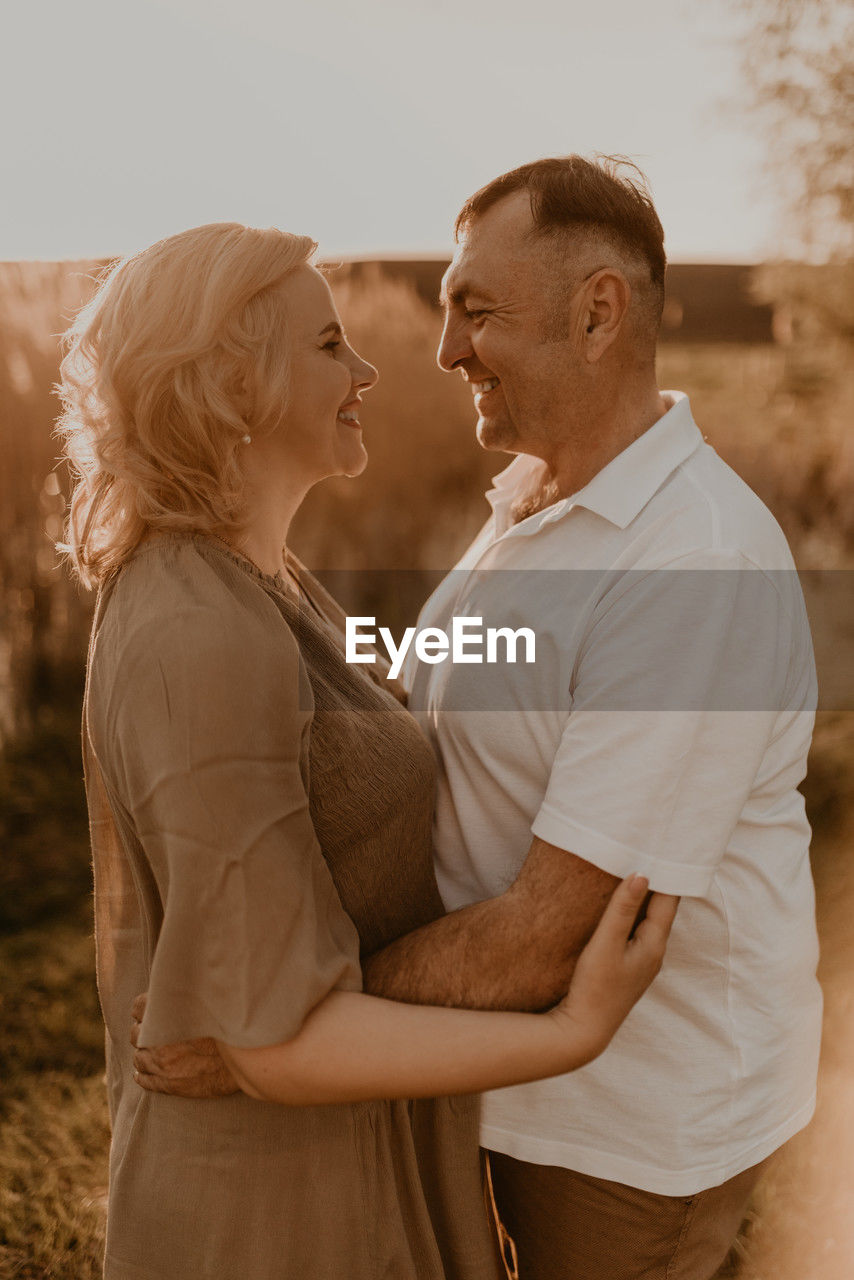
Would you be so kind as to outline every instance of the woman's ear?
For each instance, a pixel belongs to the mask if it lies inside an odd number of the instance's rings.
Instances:
[[[236,376],[230,390],[230,397],[236,410],[243,420],[247,422],[255,407],[255,398],[252,378],[250,372],[245,370]]]

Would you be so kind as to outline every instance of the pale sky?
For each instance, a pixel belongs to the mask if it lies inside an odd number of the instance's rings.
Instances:
[[[0,232],[0,258],[64,258],[123,254],[190,225],[230,219],[311,234],[325,254],[450,253],[452,219],[465,197],[498,173],[541,155],[591,151],[626,153],[646,171],[667,235],[668,254],[674,260],[755,260],[774,250],[780,215],[763,170],[763,143],[752,119],[738,111],[742,95],[735,0],[303,0],[20,0],[4,17],[4,65],[0,88],[0,181],[4,190]]]

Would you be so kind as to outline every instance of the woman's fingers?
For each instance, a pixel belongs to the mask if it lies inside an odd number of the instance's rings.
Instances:
[[[668,895],[650,894],[646,876],[634,875],[628,877],[617,886],[589,943],[579,957],[568,994],[557,1008],[558,1015],[568,1014],[576,1030],[581,1029],[590,1039],[594,1054],[602,1051],[620,1024],[660,970],[678,899]],[[642,909],[647,915],[638,923]]]
[[[676,914],[681,899],[677,896],[653,892],[648,903],[644,919],[637,927],[633,940],[645,948],[650,947],[664,951]]]
[[[644,898],[648,890],[648,880],[639,874],[625,878],[615,889],[607,905],[594,935],[594,939],[613,944],[621,941],[628,942]]]
[[[657,893],[650,894],[647,877],[638,874],[628,877],[617,886],[587,947],[591,957],[600,957],[603,963],[613,963],[619,955],[629,962],[631,971],[639,964],[646,970],[652,962],[658,969],[664,957],[667,942],[679,902],[679,897]],[[637,918],[642,909],[644,914],[639,923]]]

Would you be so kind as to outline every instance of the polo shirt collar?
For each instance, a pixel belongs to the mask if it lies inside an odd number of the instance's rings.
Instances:
[[[661,393],[671,404],[669,410],[649,429],[603,468],[578,492],[521,523],[518,528],[529,525],[532,533],[543,523],[555,521],[575,506],[596,513],[623,530],[630,524],[669,477],[702,444],[702,436],[694,421],[687,396],[680,392],[670,391]],[[502,516],[532,470],[540,465],[540,460],[526,455],[520,455],[493,480],[493,488],[485,494],[497,517]]]

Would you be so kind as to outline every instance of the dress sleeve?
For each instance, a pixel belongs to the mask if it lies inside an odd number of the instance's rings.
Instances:
[[[361,989],[358,935],[339,899],[312,825],[304,774],[312,706],[310,686],[292,632],[246,610],[243,618],[194,606],[180,616],[146,626],[126,643],[121,691],[109,716],[118,789],[143,851],[142,874],[152,876],[163,919],[151,955],[147,1008],[139,1043],[150,1046],[210,1035],[240,1048],[284,1042],[298,1032],[308,1012],[334,988]]]
[[[815,694],[810,637],[795,572],[765,573],[732,554],[697,553],[675,568],[625,574],[596,612],[576,668],[571,705],[542,805],[532,825],[533,834],[617,876],[645,873],[653,889],[688,896],[705,896],[763,767],[769,747],[791,717],[800,716],[811,725]]]

